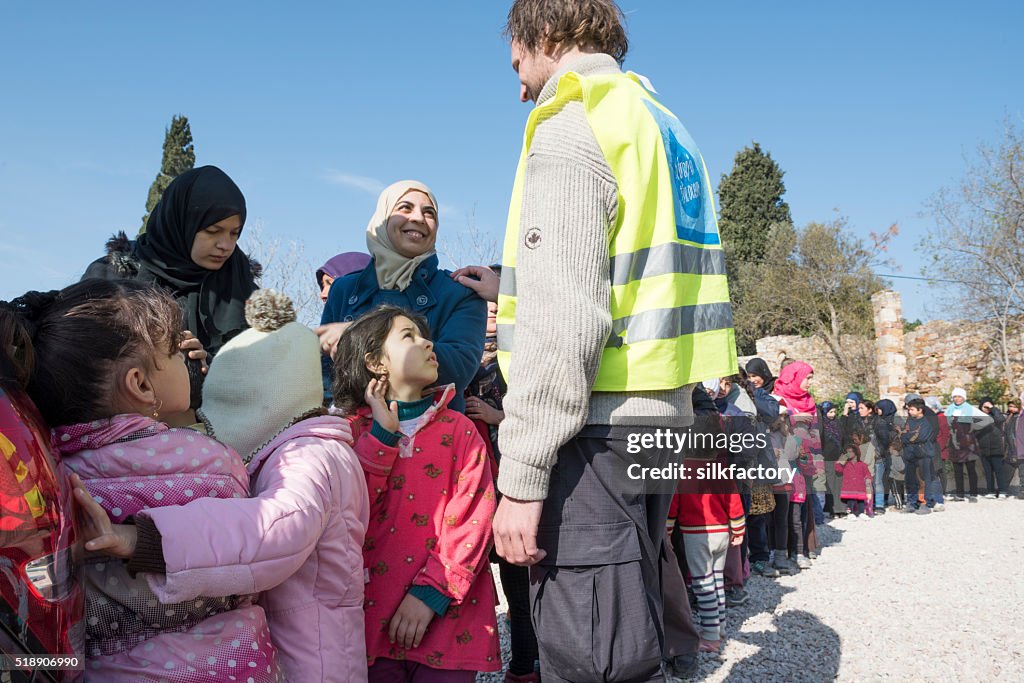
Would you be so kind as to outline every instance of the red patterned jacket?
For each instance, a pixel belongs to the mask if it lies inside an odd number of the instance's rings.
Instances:
[[[370,519],[364,546],[364,562],[369,580],[365,592],[366,647],[369,665],[378,657],[419,662],[434,668],[452,670],[497,671],[501,668],[495,609],[495,591],[488,560],[496,502],[493,476],[484,441],[470,419],[447,407],[454,393],[454,384],[437,392],[434,405],[425,412],[414,434],[405,434],[395,448],[384,444],[371,434],[372,414],[366,406],[350,419],[356,452],[364,469],[370,501]],[[388,640],[388,623],[413,584],[433,587],[452,600],[444,617],[435,616],[418,648],[404,649]]]

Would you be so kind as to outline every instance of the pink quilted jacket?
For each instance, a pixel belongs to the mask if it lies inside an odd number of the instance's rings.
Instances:
[[[369,506],[366,486],[360,463],[350,446],[351,432],[346,420],[338,417],[310,418],[288,428],[257,454],[250,465],[253,498],[246,500],[200,500],[183,507],[155,509],[147,512],[161,533],[167,575],[147,575],[150,585],[162,601],[177,602],[200,596],[264,591],[258,600],[266,610],[272,636],[289,682],[365,683],[367,675],[363,609],[364,583],[362,547],[368,522]]]
[[[131,577],[122,562],[101,556],[87,558],[81,569],[86,585],[86,680],[108,683],[138,682],[199,683],[236,679],[264,683],[283,681],[263,610],[246,598],[232,597],[248,591],[238,589],[214,598],[202,596],[162,604],[142,576]],[[201,498],[246,497],[249,479],[239,456],[228,447],[189,429],[170,429],[164,424],[133,413],[93,422],[53,429],[53,443],[62,456],[62,466],[78,474],[91,494],[117,523],[146,510],[179,505]]]

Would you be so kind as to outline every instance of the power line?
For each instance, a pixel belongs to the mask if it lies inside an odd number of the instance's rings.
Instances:
[[[1006,284],[1004,283],[981,282],[974,280],[963,280],[901,275],[877,273],[871,272],[875,277],[884,278],[888,278],[943,283],[974,285],[982,284],[995,287]],[[756,265],[770,265],[771,262],[763,260],[739,259],[735,260],[741,263]],[[864,274],[859,272],[843,271],[844,275],[858,276]]]
[[[923,277],[900,275],[875,273],[875,277],[924,281],[931,282],[939,282],[961,284],[980,284],[975,281],[970,281],[950,279]],[[997,283],[985,283],[995,286]]]

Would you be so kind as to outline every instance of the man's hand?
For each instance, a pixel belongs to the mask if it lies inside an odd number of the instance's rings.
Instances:
[[[133,525],[113,524],[105,510],[91,496],[76,473],[70,477],[76,504],[76,514],[85,544],[85,549],[92,552],[102,552],[115,557],[129,559],[134,555],[137,539],[137,528]]]
[[[419,599],[407,593],[403,600],[389,622],[388,633],[390,642],[406,649],[412,649],[419,646],[429,624],[435,615],[434,611]]]
[[[489,425],[499,425],[504,418],[504,412],[494,408],[477,396],[472,396],[466,399],[466,410],[465,414],[472,419],[478,419]]]
[[[451,277],[461,284],[473,290],[483,299],[487,301],[496,302],[497,300],[500,281],[499,276],[490,269],[484,266],[467,266],[458,269],[452,273]]]
[[[329,323],[315,328],[314,332],[318,335],[320,342],[321,350],[333,359],[337,348],[338,343],[343,333],[351,323],[349,322],[338,322],[336,323]]]
[[[547,556],[546,551],[537,547],[536,538],[544,501],[519,501],[506,496],[501,499],[498,505],[493,524],[495,547],[498,554],[512,564],[523,566],[532,566]]]

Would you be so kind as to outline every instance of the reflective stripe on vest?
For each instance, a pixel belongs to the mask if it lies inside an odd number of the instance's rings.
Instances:
[[[573,101],[580,102],[597,141],[618,183],[619,211],[608,237],[612,327],[593,388],[597,391],[634,391],[671,389],[702,380],[734,374],[737,367],[734,330],[722,252],[708,173],[695,144],[675,117],[661,106],[631,73],[584,77],[570,72],[560,79],[555,96],[535,108],[528,119],[506,227],[497,319],[499,362],[507,378],[515,379],[511,372],[516,303],[516,255],[522,239],[520,215],[526,159],[537,125]]]

